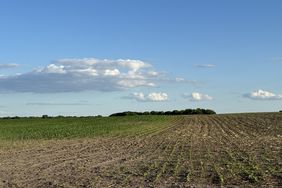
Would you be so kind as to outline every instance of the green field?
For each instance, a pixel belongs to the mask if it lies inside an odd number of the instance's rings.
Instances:
[[[47,119],[39,118],[31,118],[9,119],[0,119],[0,140],[13,140],[46,139],[60,139],[83,138],[92,138],[100,136],[123,136],[141,134],[145,134],[155,130],[163,128],[168,125],[168,122],[173,120],[176,117],[160,116],[129,116],[125,117],[83,117],[79,118],[75,117],[65,117],[45,118]]]
[[[248,114],[206,115],[171,116],[129,116],[123,117],[45,118],[0,119],[0,174],[0,187],[119,187],[221,187],[232,187],[236,186],[243,187],[282,187],[282,113],[252,113]]]

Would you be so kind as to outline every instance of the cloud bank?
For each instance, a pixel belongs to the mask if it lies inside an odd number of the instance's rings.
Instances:
[[[200,68],[213,68],[217,65],[211,64],[197,64],[199,65],[195,65],[195,67]]]
[[[168,99],[168,94],[166,93],[158,92],[160,93],[153,92],[146,95],[144,93],[140,92],[134,92],[136,93],[132,93],[129,97],[125,97],[128,99],[135,99],[136,101],[143,102],[158,102],[167,101]]]
[[[59,103],[43,102],[34,102],[30,103],[26,103],[27,106],[87,106],[92,104],[84,103],[79,103],[81,102],[73,103]]]
[[[191,102],[192,101],[207,101],[212,100],[214,99],[210,96],[206,94],[202,94],[197,92],[192,92],[194,93],[188,94],[187,93],[183,94],[184,99],[185,98],[189,98]]]
[[[6,69],[11,68],[15,68],[19,66],[18,64],[11,63],[9,64],[0,64],[0,69]]]
[[[168,79],[165,75],[160,72],[155,71],[152,65],[140,60],[122,59],[113,60],[105,59],[102,60],[94,58],[84,58],[82,59],[64,59],[58,60],[44,67],[38,68],[30,72],[17,75],[0,77],[0,92],[26,92],[43,93],[66,92],[74,92],[90,90],[103,91],[115,91],[144,86],[149,87],[155,86],[160,82],[170,82],[176,79]],[[185,83],[185,80],[181,81]]]
[[[251,93],[245,94],[242,96],[255,100],[282,100],[282,95],[280,94],[275,94],[271,92],[260,89],[259,90],[251,92]]]

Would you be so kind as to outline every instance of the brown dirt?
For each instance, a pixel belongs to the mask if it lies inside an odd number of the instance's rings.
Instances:
[[[181,116],[168,128],[136,136],[88,139],[38,141],[17,148],[5,149],[0,150],[0,187],[134,187],[201,187],[236,186],[247,187],[270,186],[277,187],[282,186],[282,154],[281,150],[282,138],[282,114],[253,114],[198,116]]]

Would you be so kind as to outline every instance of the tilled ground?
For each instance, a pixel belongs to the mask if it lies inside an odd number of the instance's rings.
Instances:
[[[82,139],[39,141],[21,148],[0,150],[0,187],[203,187],[232,186],[253,187],[263,186],[282,187],[282,115],[278,113],[266,113],[264,114],[244,114],[200,116],[179,116],[174,122],[162,129],[153,129],[136,136],[99,138],[93,139]]]

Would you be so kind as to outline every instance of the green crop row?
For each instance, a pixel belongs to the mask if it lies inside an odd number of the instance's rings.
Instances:
[[[162,116],[133,116],[131,117],[93,117],[77,118],[73,117],[65,118],[46,118],[48,119],[37,118],[6,119],[0,119],[0,139],[5,140],[17,140],[40,139],[59,139],[82,138],[88,138],[100,136],[125,136],[130,135],[141,134],[145,131],[149,131],[154,129],[157,127],[162,128],[166,128],[170,122],[174,118]]]

